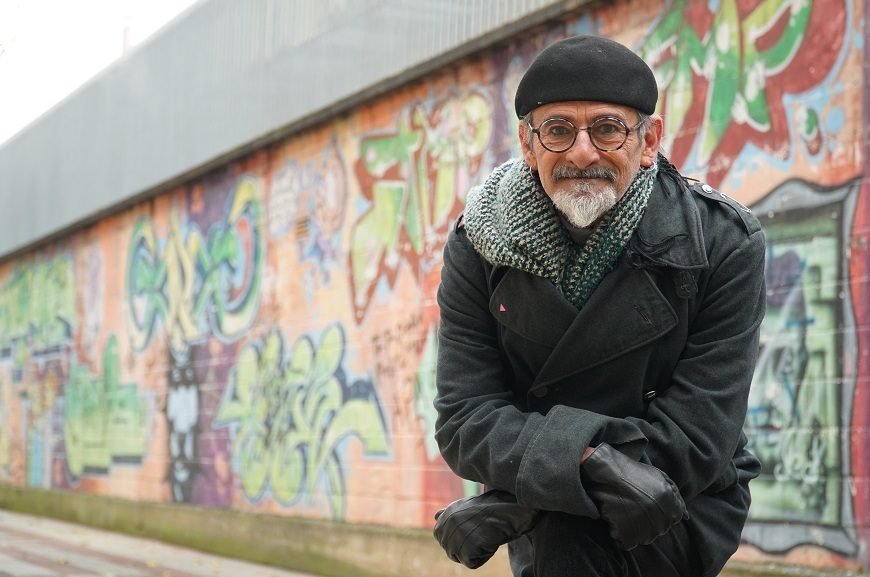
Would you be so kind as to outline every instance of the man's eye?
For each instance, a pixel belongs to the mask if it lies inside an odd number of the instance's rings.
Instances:
[[[618,134],[622,132],[621,126],[617,123],[613,122],[605,121],[596,124],[594,128],[595,133],[602,136],[610,136]]]
[[[564,137],[569,135],[574,131],[566,125],[561,125],[557,124],[555,125],[551,125],[546,128],[546,135],[553,137]]]

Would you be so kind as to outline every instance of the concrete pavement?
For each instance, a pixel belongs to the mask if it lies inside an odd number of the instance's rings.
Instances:
[[[0,510],[0,577],[310,577],[314,576],[221,557],[154,541],[94,529],[78,525]]]

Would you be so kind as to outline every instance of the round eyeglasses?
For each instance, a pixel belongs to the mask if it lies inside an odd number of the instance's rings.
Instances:
[[[629,134],[642,125],[643,119],[630,128],[619,117],[605,116],[596,119],[586,128],[577,128],[570,120],[559,117],[553,117],[546,120],[537,128],[530,128],[533,133],[537,134],[542,146],[551,152],[560,153],[568,150],[573,146],[580,131],[587,131],[592,145],[597,149],[603,152],[608,152],[620,149],[626,142]]]

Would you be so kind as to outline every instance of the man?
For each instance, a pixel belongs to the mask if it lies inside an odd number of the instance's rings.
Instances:
[[[469,194],[465,212],[447,241],[438,299],[441,311],[436,436],[444,459],[459,476],[486,484],[490,491],[454,502],[437,515],[435,535],[452,559],[475,568],[507,542],[513,575],[542,577],[593,576],[695,577],[716,575],[738,546],[750,501],[748,482],[759,473],[759,462],[746,449],[742,431],[765,303],[763,232],[747,208],[704,185],[687,181],[659,152],[663,121],[654,115],[658,92],[653,72],[637,55],[616,42],[594,36],[577,36],[554,43],[537,56],[519,83],[515,101],[523,158],[506,162]]]

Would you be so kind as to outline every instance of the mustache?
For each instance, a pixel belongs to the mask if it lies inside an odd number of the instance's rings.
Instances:
[[[593,167],[585,169],[581,169],[567,165],[562,165],[555,168],[552,175],[554,180],[573,178],[594,179],[603,179],[614,183],[616,179],[615,171],[602,167]]]

